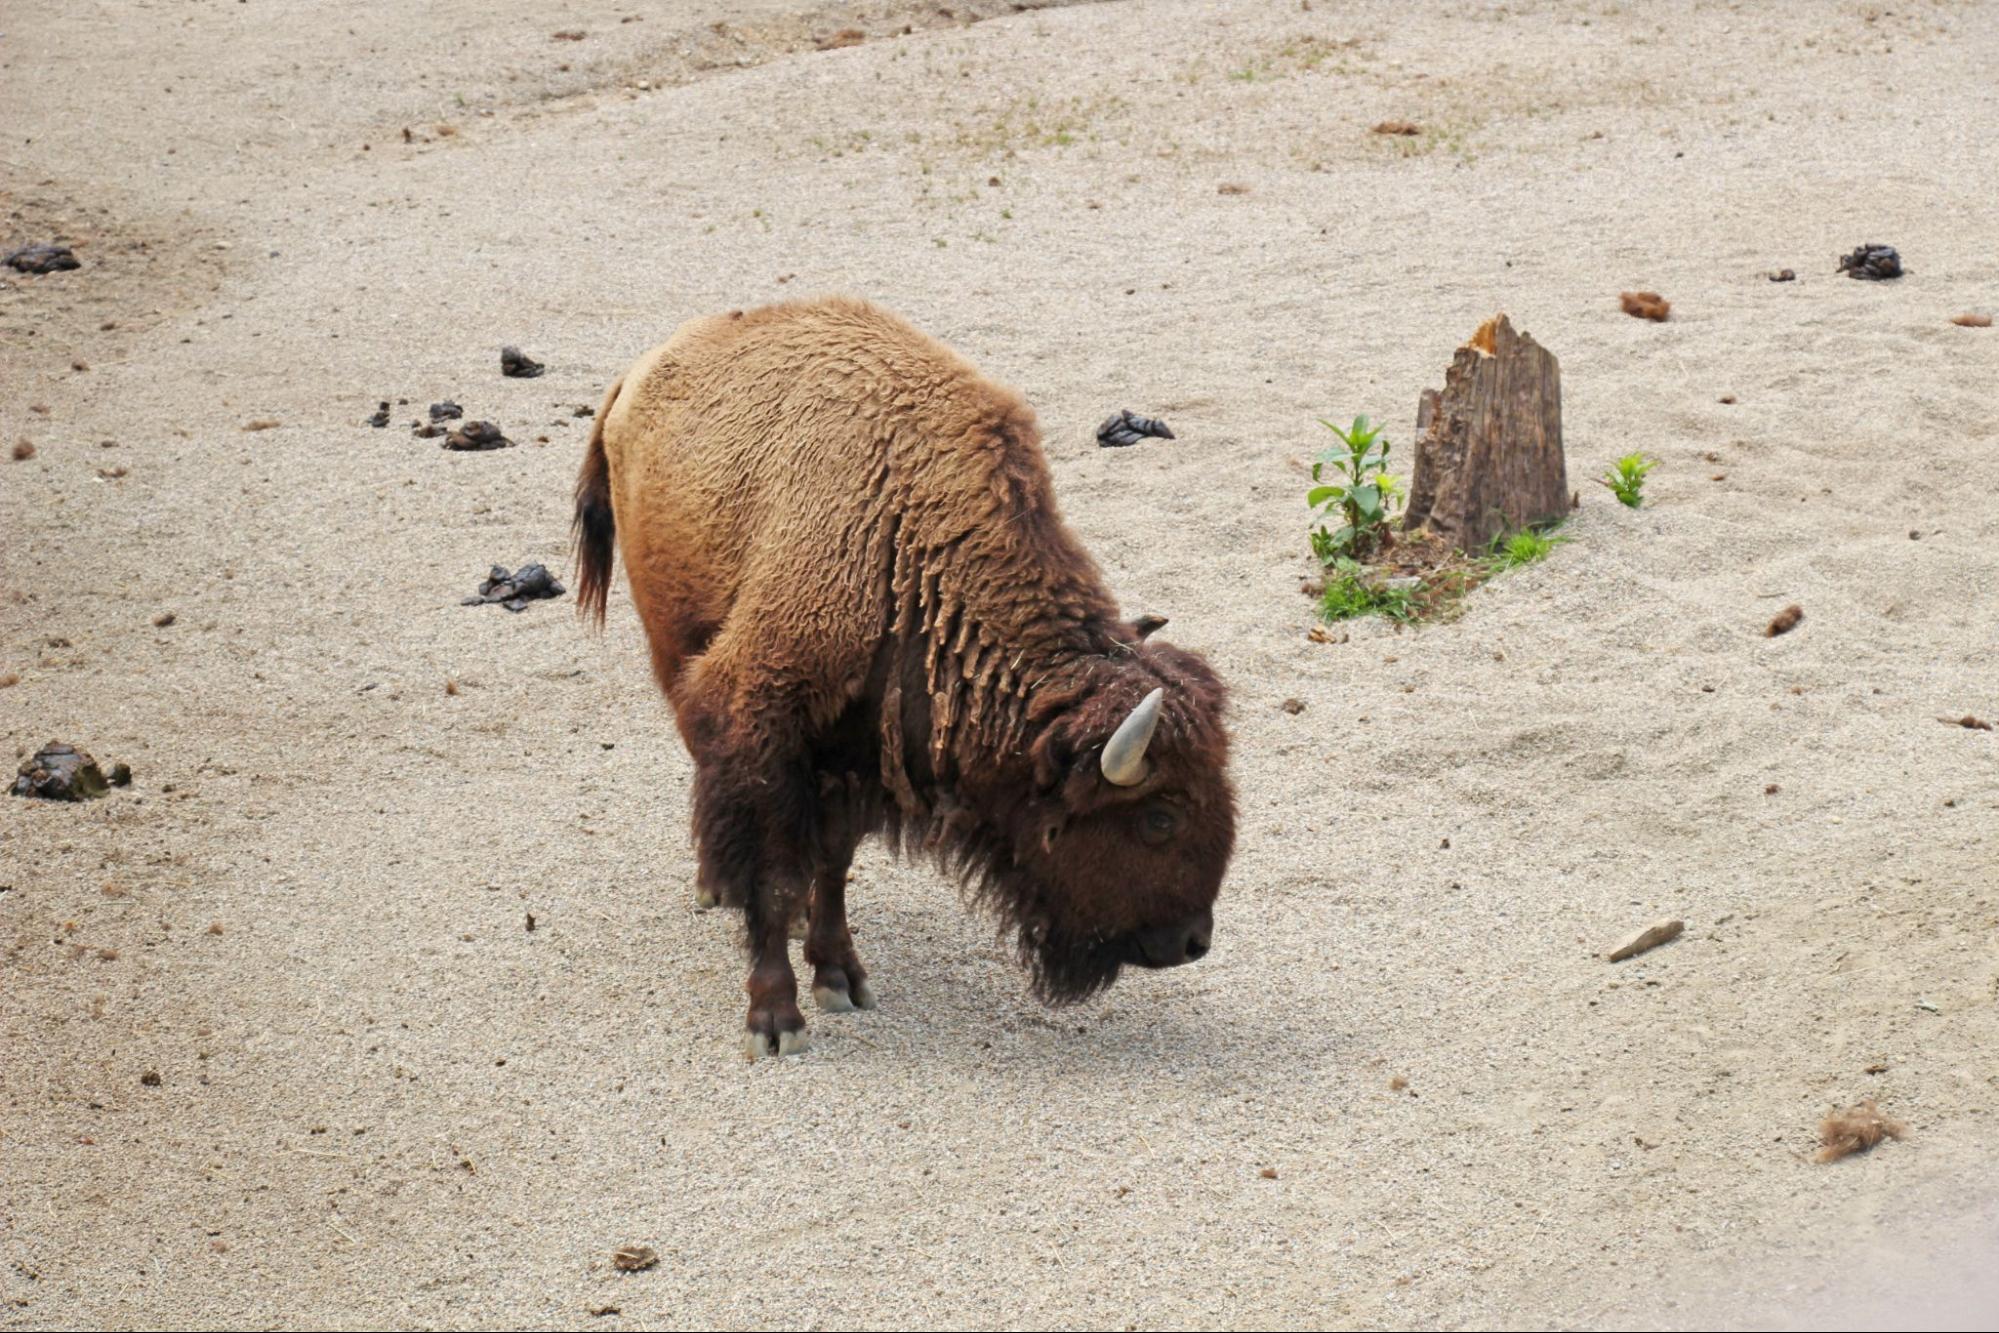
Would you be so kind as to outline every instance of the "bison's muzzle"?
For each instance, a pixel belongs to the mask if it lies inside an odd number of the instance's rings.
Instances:
[[[1135,936],[1139,957],[1135,960],[1143,966],[1154,968],[1172,967],[1198,960],[1209,951],[1212,934],[1212,911],[1204,910],[1196,916],[1180,923],[1141,930]]]

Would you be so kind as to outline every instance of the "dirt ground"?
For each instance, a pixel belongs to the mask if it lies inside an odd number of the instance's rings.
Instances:
[[[135,786],[83,807],[0,799],[0,1327],[1781,1326],[1878,1309],[1914,1328],[1988,1321],[1999,1294],[1962,1285],[1993,1249],[1999,1054],[1999,734],[1938,721],[1999,717],[1999,332],[1950,322],[1999,305],[1999,5],[1459,3],[799,4],[57,0],[0,14],[0,248],[66,237],[80,270],[0,279],[0,681],[0,737],[20,756],[54,736],[134,767]],[[623,366],[689,315],[830,290],[870,295],[938,334],[1037,403],[1060,496],[1129,612],[1157,611],[1232,684],[1242,822],[1211,957],[1068,1011],[1039,1008],[1005,949],[932,870],[864,849],[852,901],[881,1008],[812,1019],[810,1054],[745,1065],[733,924],[693,909],[686,758],[653,686],[622,585],[598,639],[561,603],[460,607],[490,564],[566,563],[569,495],[593,405]],[[1416,399],[1479,321],[1499,309],[1561,357],[1575,516],[1552,558],[1478,588],[1454,623],[1309,638],[1303,466],[1329,440],[1315,416],[1382,416],[1405,466]],[[1821,1115],[1865,1096],[1908,1124],[1907,1138],[1832,1166],[1810,1161]],[[447,454],[408,425],[445,397],[503,426],[519,448]],[[1589,479],[1632,450],[1658,457],[1643,510],[1624,510]],[[1100,451],[1092,428],[1121,406],[1166,418],[1180,438]],[[1867,284],[1834,273],[1835,256],[1869,240],[1898,245],[1910,275]],[[1685,936],[1627,963],[1601,956],[1631,930],[1670,914]],[[504,343],[548,362],[543,379],[500,378]],[[1674,303],[1663,325],[1619,312],[1635,287]],[[620,1244],[656,1247],[656,1267],[615,1272]],[[1779,639],[1763,626],[1793,601],[1807,618]]]

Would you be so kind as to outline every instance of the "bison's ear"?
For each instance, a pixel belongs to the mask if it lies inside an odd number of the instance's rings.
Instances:
[[[1133,631],[1141,642],[1169,623],[1167,617],[1151,614],[1144,614],[1137,617],[1130,622]]]

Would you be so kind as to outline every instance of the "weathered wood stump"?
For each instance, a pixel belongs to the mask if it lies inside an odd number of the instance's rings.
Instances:
[[[1405,516],[1405,528],[1427,527],[1464,551],[1481,551],[1500,535],[1564,517],[1570,504],[1562,442],[1559,365],[1555,357],[1499,314],[1487,321],[1455,355],[1442,390],[1425,389],[1419,402],[1414,473]]]

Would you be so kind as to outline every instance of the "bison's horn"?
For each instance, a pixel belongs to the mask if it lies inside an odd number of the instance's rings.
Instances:
[[[1163,689],[1155,688],[1133,710],[1119,726],[1103,749],[1100,762],[1103,775],[1109,782],[1121,786],[1133,786],[1144,780],[1147,773],[1146,751],[1158,724],[1163,702]]]

